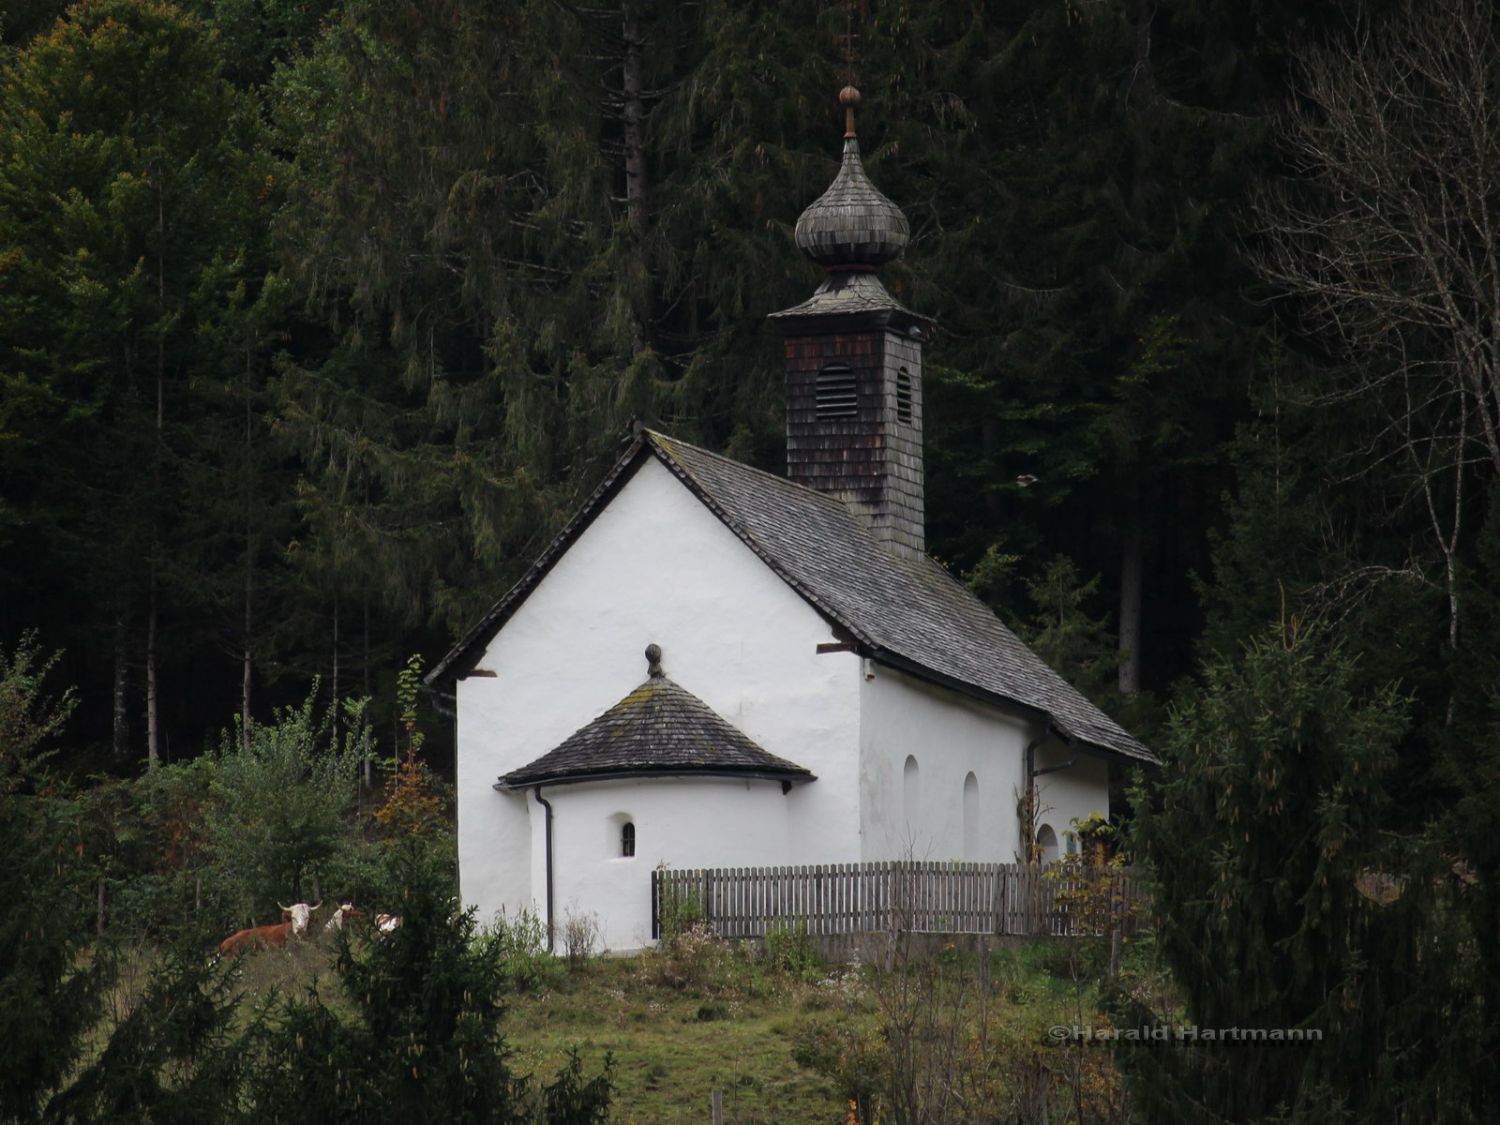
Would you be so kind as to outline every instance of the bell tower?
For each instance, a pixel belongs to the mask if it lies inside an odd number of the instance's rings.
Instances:
[[[877,276],[879,267],[901,255],[909,239],[909,226],[903,212],[874,186],[863,169],[853,118],[860,92],[848,85],[838,95],[846,114],[842,164],[832,184],[799,218],[794,235],[801,251],[826,270],[826,278],[809,300],[769,317],[784,337],[788,477],[840,499],[868,523],[878,540],[894,554],[917,557],[925,554],[923,471],[923,414],[922,343],[933,322],[895,302]]]

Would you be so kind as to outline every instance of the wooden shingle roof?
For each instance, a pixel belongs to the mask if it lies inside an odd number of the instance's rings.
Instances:
[[[986,700],[1010,702],[1044,718],[1059,737],[1076,746],[1150,764],[1155,756],[1037,656],[969,590],[930,557],[904,558],[883,550],[857,516],[836,498],[658,433],[643,431],[570,523],[517,584],[460,640],[426,678],[430,686],[467,673],[474,667],[485,646],[545,574],[646,459],[655,458],[677,476],[738,538],[802,597],[851,640],[858,652],[919,677]]]
[[[654,675],[604,713],[572,734],[553,750],[500,778],[498,788],[517,788],[530,785],[634,776],[694,775],[762,777],[787,782],[813,781],[814,777],[807,769],[767,752],[697,697],[663,675]]]

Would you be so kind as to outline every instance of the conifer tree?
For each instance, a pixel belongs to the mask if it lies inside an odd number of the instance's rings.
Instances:
[[[224,448],[195,442],[208,402],[194,393],[198,380],[225,381],[201,352],[198,331],[207,311],[227,304],[235,283],[256,282],[257,226],[267,215],[269,170],[261,158],[257,110],[224,80],[209,30],[167,3],[105,0],[73,7],[49,32],[25,46],[6,70],[0,102],[0,362],[0,458],[4,458],[3,503],[27,534],[9,536],[0,559],[30,617],[39,601],[62,640],[87,655],[98,636],[115,637],[116,715],[121,712],[127,647],[144,676],[148,756],[162,754],[163,665],[203,636],[168,637],[168,630],[191,611],[198,575],[179,552],[186,523],[185,483],[192,458]],[[244,514],[225,504],[217,514],[242,527]],[[68,593],[56,595],[57,574],[68,574]]]
[[[1184,1019],[1125,1003],[1124,1020],[1218,1028],[1315,1030],[1319,1039],[1289,1045],[1240,1041],[1123,1055],[1140,1108],[1157,1120],[1271,1121],[1388,1120],[1393,1113],[1424,1119],[1464,1120],[1478,1111],[1471,1074],[1480,1057],[1475,1031],[1483,1013],[1471,994],[1474,942],[1452,907],[1453,878],[1422,839],[1390,835],[1393,769],[1408,723],[1405,704],[1391,688],[1362,699],[1354,693],[1352,658],[1293,620],[1252,642],[1238,658],[1216,657],[1205,666],[1203,689],[1179,705],[1159,750],[1165,765],[1152,794],[1137,794],[1133,846],[1154,871],[1157,941],[1185,1001]]]

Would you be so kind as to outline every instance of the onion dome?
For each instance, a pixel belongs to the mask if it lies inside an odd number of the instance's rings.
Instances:
[[[807,257],[830,271],[872,269],[899,256],[909,241],[909,225],[902,211],[873,185],[863,169],[853,120],[854,108],[860,101],[859,91],[848,85],[840,92],[839,101],[846,109],[846,128],[841,169],[830,187],[801,214],[794,231],[797,244]]]

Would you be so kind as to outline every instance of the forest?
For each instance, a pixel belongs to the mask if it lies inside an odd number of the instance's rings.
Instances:
[[[937,321],[925,370],[928,548],[1045,657],[1162,757],[1163,768],[1132,781],[1122,847],[1157,875],[1158,951],[1199,1023],[1331,1028],[1316,1051],[1138,1052],[1122,1061],[1140,1121],[1482,1121],[1500,1087],[1500,220],[1500,15],[1488,0],[741,0],[180,0],[7,0],[0,13],[0,816],[16,862],[0,883],[33,907],[0,926],[0,972],[86,997],[95,883],[116,879],[132,922],[164,943],[182,938],[164,903],[197,898],[216,922],[242,917],[336,869],[357,885],[436,895],[404,954],[452,967],[445,986],[466,997],[463,919],[435,891],[452,726],[419,676],[527,568],[623,448],[636,420],[774,472],[784,463],[780,349],[764,318],[807,297],[819,273],[796,252],[792,225],[837,168],[841,85],[858,82],[866,169],[912,223],[911,246],[883,275],[896,299]],[[357,796],[287,813],[307,847],[279,868],[200,822],[304,779],[363,773]],[[0,1077],[0,1120],[29,1120],[70,1068],[82,1025],[62,1028]],[[312,1002],[276,1026],[358,1059],[369,1046]],[[593,1120],[602,1096],[576,1066],[535,1096]],[[37,1012],[5,993],[0,1031],[23,1041]],[[38,961],[26,944],[44,916],[70,937]],[[353,833],[326,820],[380,802],[384,818]],[[211,998],[206,969],[182,962],[179,985]],[[261,1104],[286,1108],[307,1092],[270,1081]],[[235,880],[233,892],[192,884],[195,863]],[[369,985],[371,1025],[392,995]],[[498,1012],[462,1025],[484,1041]],[[54,1097],[56,1120],[93,1119]],[[512,1082],[497,1054],[484,1082]]]

